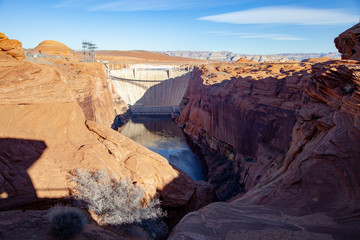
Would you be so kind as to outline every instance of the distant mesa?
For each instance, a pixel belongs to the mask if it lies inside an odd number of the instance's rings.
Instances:
[[[64,44],[57,41],[51,40],[44,40],[36,47],[33,49],[37,52],[40,52],[47,55],[55,55],[65,57],[70,57],[72,53],[71,49],[67,46]]]
[[[189,58],[208,60],[230,62],[235,62],[240,59],[243,58],[257,62],[275,62],[298,61],[302,61],[306,59],[323,57],[325,56],[333,58],[340,58],[340,54],[336,52],[324,53],[290,53],[267,55],[257,55],[241,54],[224,51],[219,52],[199,51],[167,51],[162,53],[172,56],[177,56]]]
[[[22,43],[20,41],[12,39],[9,39],[5,34],[0,32],[0,59],[14,59],[21,60],[25,58],[24,51],[22,47]]]
[[[332,60],[334,60],[334,58],[329,57],[325,56],[324,57],[314,58],[309,58],[302,61],[302,62],[315,63],[320,62],[324,62]]]
[[[243,57],[241,57],[241,58],[234,62],[235,63],[257,63],[254,61],[250,60]]]
[[[339,52],[342,54],[341,57],[343,59],[360,60],[360,22],[342,33],[336,38],[334,39],[335,45]]]

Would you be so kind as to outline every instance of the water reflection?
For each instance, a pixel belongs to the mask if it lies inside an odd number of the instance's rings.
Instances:
[[[193,180],[206,180],[206,169],[202,160],[190,148],[182,131],[171,118],[159,118],[137,117],[138,118],[133,118],[125,125],[121,131],[122,134],[130,138],[136,142],[165,157],[172,164],[178,167],[188,174]]]

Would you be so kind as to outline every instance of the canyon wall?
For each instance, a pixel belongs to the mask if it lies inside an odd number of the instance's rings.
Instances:
[[[253,187],[261,178],[265,170],[281,161],[290,145],[292,129],[296,120],[296,110],[300,107],[302,95],[301,87],[310,71],[310,64],[278,64],[274,65],[260,64],[248,64],[226,65],[212,65],[209,74],[208,69],[202,68],[194,71],[194,80],[190,82],[182,104],[183,109],[178,122],[184,126],[184,130],[204,149],[209,168],[209,181],[215,185],[215,190],[219,199],[224,200],[229,199],[237,193]],[[210,155],[218,153],[224,156],[218,156],[218,161],[212,161]],[[248,176],[243,175],[248,172]]]

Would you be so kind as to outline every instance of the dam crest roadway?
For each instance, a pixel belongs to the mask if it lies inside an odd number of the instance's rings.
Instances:
[[[128,104],[133,115],[167,115],[178,114],[180,111],[180,104],[187,88],[190,79],[192,75],[193,65],[189,64],[179,64],[177,65],[171,64],[107,64],[107,74],[117,94]]]

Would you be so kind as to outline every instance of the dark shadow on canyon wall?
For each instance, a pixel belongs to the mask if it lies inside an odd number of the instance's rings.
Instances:
[[[0,202],[0,210],[5,210],[20,206],[29,202],[29,199],[37,200],[37,196],[30,177],[27,172],[27,171],[41,156],[47,147],[44,141],[27,139],[5,138],[0,138],[0,195],[1,193]]]

